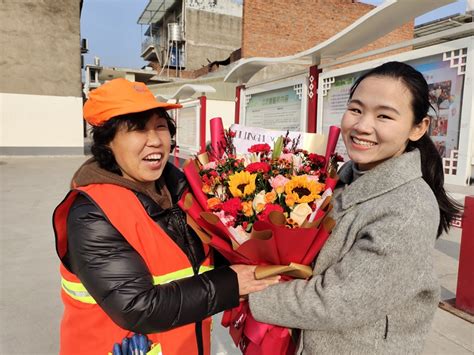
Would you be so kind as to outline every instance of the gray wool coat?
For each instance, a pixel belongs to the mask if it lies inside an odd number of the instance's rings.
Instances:
[[[336,189],[333,198],[334,207],[332,215],[338,223],[317,258],[311,279],[284,282],[248,296],[252,313],[257,321],[302,329],[298,354],[402,354],[421,353],[439,300],[439,287],[433,264],[432,254],[439,224],[439,209],[434,194],[422,178],[419,151],[415,150],[384,162],[352,182],[352,162],[347,163],[340,169],[340,178],[343,186]]]

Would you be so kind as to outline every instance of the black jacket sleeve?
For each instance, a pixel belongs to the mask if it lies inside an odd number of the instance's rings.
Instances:
[[[239,302],[237,275],[228,267],[223,267],[195,276],[154,287],[152,277],[144,261],[119,232],[109,223],[101,210],[92,202],[83,196],[79,196],[71,208],[67,221],[68,243],[68,253],[63,261],[81,281],[91,295],[114,322],[126,329],[139,333],[149,333],[163,331],[182,325],[199,321],[223,310],[237,306]]]

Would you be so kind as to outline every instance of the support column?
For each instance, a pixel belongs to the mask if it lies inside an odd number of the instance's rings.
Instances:
[[[316,65],[310,67],[309,71],[308,88],[308,97],[307,120],[307,132],[312,133],[316,133],[317,121],[317,114],[318,94],[318,90],[319,76],[321,72]]]
[[[238,124],[240,121],[240,111],[241,99],[240,101],[241,96],[241,92],[245,87],[245,85],[238,85],[240,86],[236,86],[235,102],[235,110],[234,123]]]

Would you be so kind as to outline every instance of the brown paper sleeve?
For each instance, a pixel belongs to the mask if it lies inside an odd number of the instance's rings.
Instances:
[[[207,164],[208,162],[209,164],[209,156],[207,152],[203,152],[205,153],[202,153],[198,155],[197,156],[198,161],[203,165]]]
[[[323,221],[323,226],[326,231],[331,232],[334,227],[335,227],[336,223],[334,219],[328,216],[326,216]]]
[[[250,237],[251,239],[262,240],[267,240],[272,237],[272,231],[270,230],[260,230],[258,231],[254,229],[251,230]]]
[[[286,224],[286,218],[284,214],[280,212],[276,211],[272,211],[271,213],[270,211],[268,218],[270,222],[274,225],[278,226],[282,226]]]
[[[255,270],[255,279],[262,279],[273,276],[280,275],[285,275],[296,278],[303,279],[308,278],[312,276],[312,268],[308,266],[295,263],[291,263],[288,265],[259,265]]]

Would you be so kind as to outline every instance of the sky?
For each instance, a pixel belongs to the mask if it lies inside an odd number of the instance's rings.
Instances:
[[[141,43],[144,38],[143,34],[146,30],[146,26],[137,25],[137,21],[143,10],[148,3],[148,0],[84,0],[81,16],[81,38],[88,38],[89,53],[85,55],[85,64],[93,64],[96,56],[100,58],[101,65],[113,67],[140,68],[147,64],[140,56],[141,52]],[[415,20],[415,25],[423,23],[454,14],[465,12],[467,0],[457,0],[455,3],[439,8],[420,17]],[[378,5],[384,1],[381,0],[363,0],[362,2]],[[420,1],[431,1],[429,0],[416,0]]]

